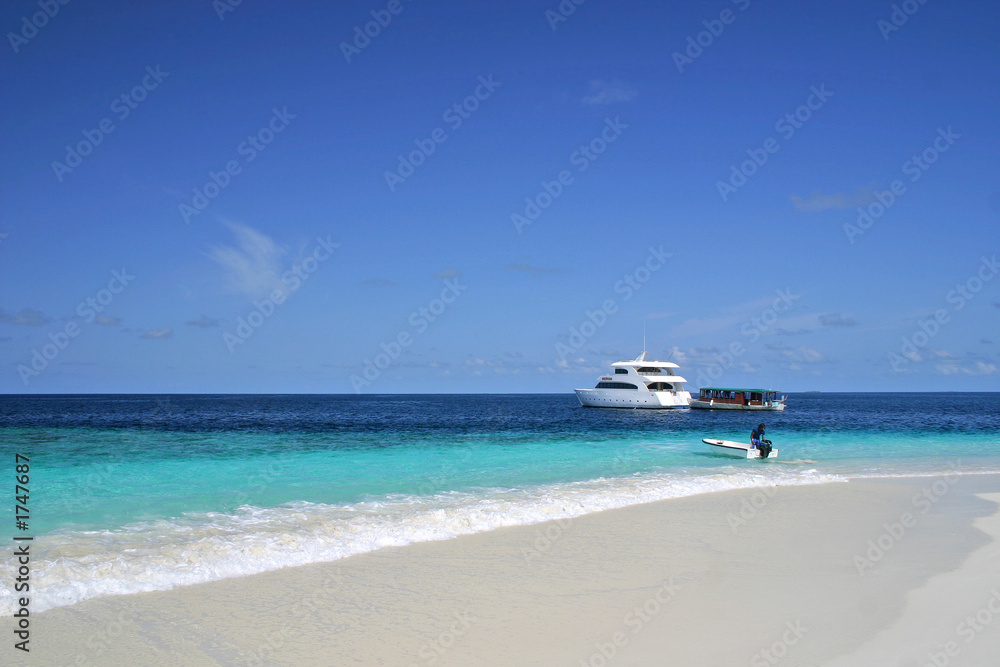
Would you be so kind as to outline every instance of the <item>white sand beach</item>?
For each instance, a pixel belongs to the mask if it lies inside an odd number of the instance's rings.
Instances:
[[[335,562],[293,568],[168,591],[97,599],[33,615],[30,655],[4,648],[4,665],[565,665],[569,667],[615,665],[924,665],[940,654],[947,665],[980,665],[1000,654],[1000,563],[1000,476],[971,475],[957,478],[908,478],[714,493],[611,510],[574,519],[381,550]],[[1,629],[11,643],[11,619],[6,618]]]

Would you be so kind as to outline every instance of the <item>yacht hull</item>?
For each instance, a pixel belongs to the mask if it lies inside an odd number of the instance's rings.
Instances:
[[[778,403],[770,405],[747,405],[720,403],[695,399],[691,399],[689,406],[693,409],[735,410],[742,411],[782,411],[786,408],[784,403]]]
[[[576,389],[575,393],[582,406],[587,407],[648,409],[662,409],[687,408],[691,397],[690,393],[686,391],[657,391],[653,392],[638,390],[604,389]]]

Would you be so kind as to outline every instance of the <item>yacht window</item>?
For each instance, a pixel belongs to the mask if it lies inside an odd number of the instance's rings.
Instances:
[[[599,382],[595,388],[602,389],[620,389],[637,390],[637,386],[633,384],[629,383],[619,382]]]
[[[621,368],[616,368],[615,370],[615,374],[628,374],[628,373],[627,369]]]

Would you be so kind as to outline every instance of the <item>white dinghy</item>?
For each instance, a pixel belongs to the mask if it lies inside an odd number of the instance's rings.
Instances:
[[[740,458],[751,459],[761,458],[760,451],[750,444],[725,440],[705,438],[703,442],[707,444],[711,450],[717,453]],[[772,459],[778,459],[778,448],[773,448],[767,458]]]

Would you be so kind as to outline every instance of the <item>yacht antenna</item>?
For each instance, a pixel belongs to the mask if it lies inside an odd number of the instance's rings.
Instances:
[[[642,359],[644,360],[646,352],[646,320],[644,319],[643,342],[643,348],[641,358]]]

